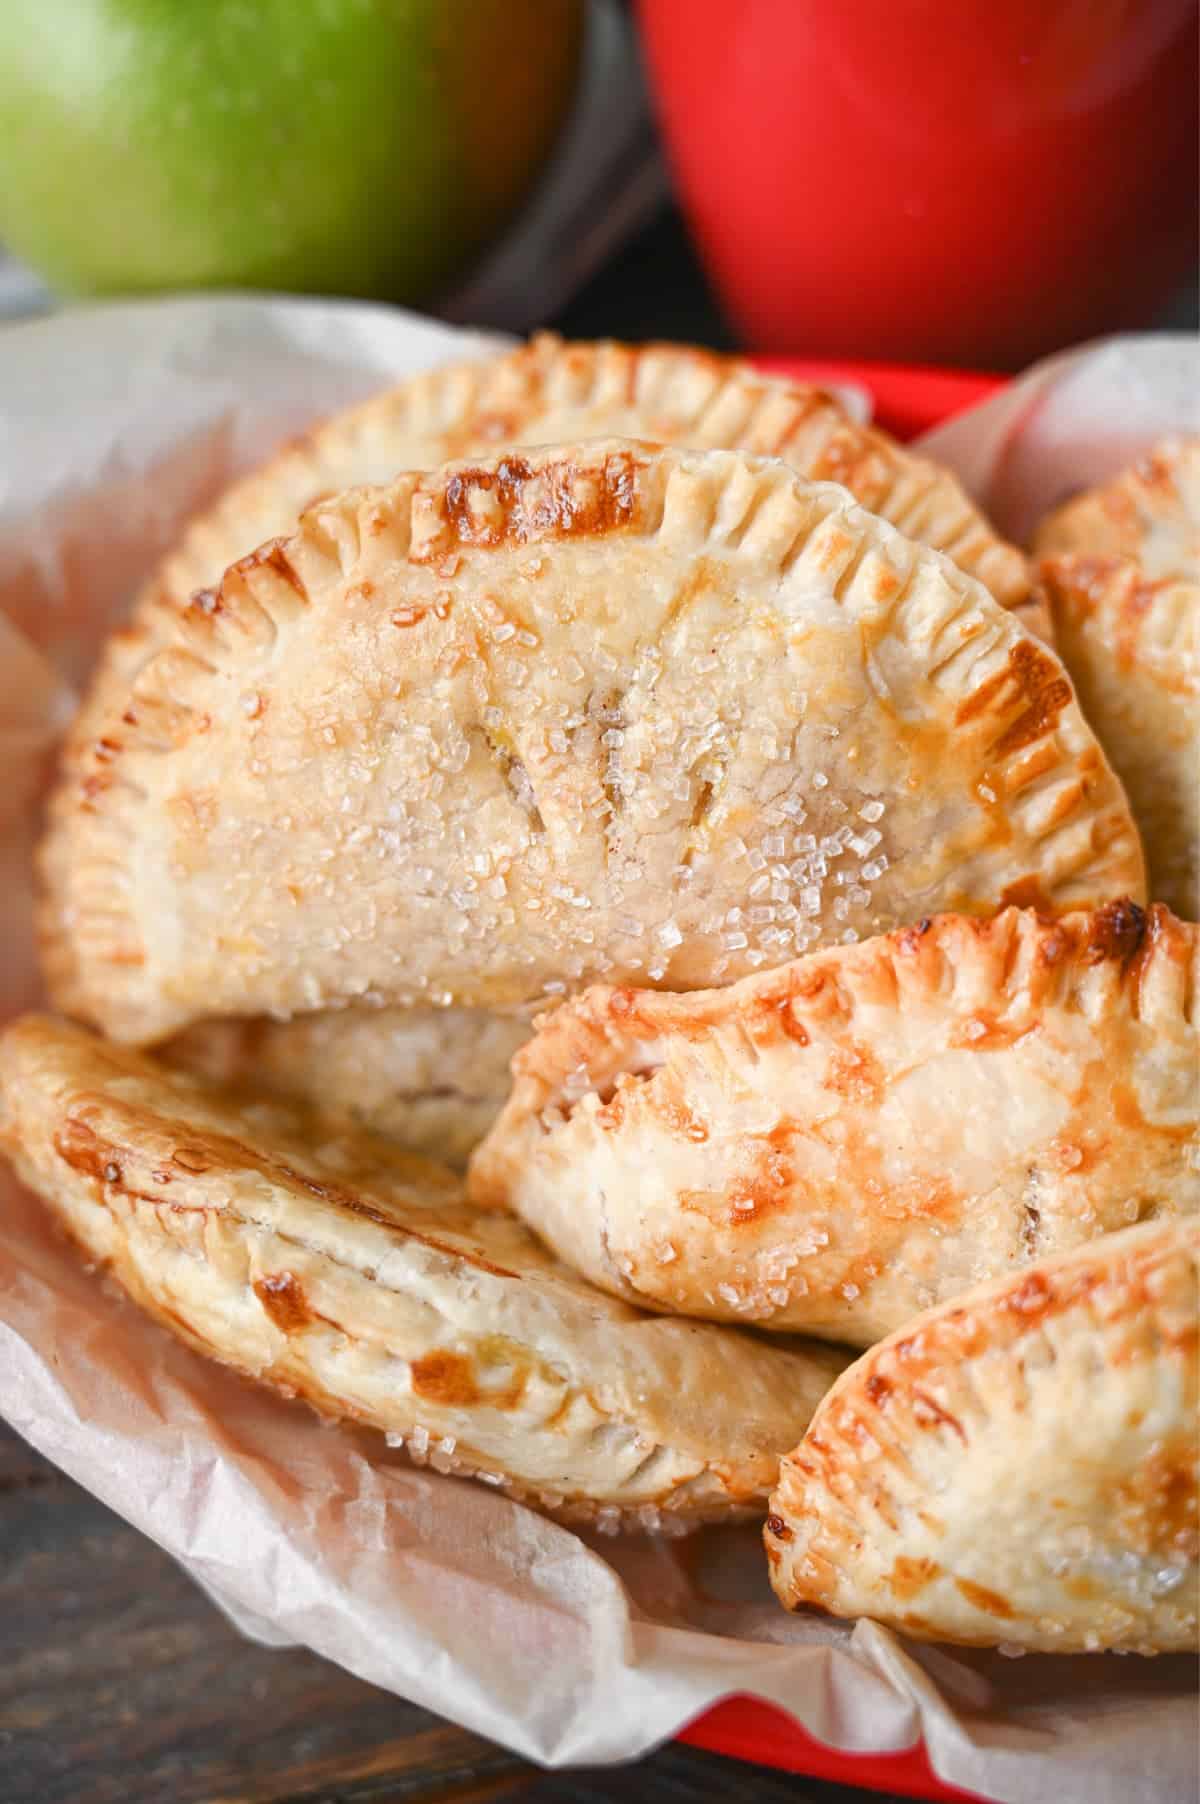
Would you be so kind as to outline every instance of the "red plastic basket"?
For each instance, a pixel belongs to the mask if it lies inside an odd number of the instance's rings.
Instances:
[[[922,1744],[901,1751],[882,1753],[850,1753],[827,1746],[808,1734],[793,1718],[775,1706],[746,1694],[723,1699],[679,1733],[679,1741],[748,1762],[866,1789],[948,1804],[979,1804],[979,1795],[946,1785],[934,1775]]]
[[[893,1754],[847,1753],[817,1741],[783,1710],[751,1696],[738,1695],[722,1700],[682,1731],[678,1739],[691,1745],[750,1762],[873,1790],[933,1801],[975,1801],[978,1795],[945,1785],[934,1775],[922,1744]],[[873,363],[756,359],[762,369],[808,382],[851,383],[866,389],[873,398],[875,419],[899,438],[909,439],[995,394],[1003,385],[1003,378],[979,373]]]
[[[988,399],[1005,385],[1005,378],[985,373],[869,362],[756,358],[755,362],[764,370],[805,382],[855,384],[873,395],[875,420],[902,440],[912,438],[970,407]]]

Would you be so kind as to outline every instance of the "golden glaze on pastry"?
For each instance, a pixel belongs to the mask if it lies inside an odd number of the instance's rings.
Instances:
[[[0,1137],[15,1167],[89,1256],[111,1270],[138,1303],[196,1349],[313,1403],[319,1410],[386,1431],[441,1469],[480,1475],[565,1516],[609,1527],[677,1525],[760,1512],[784,1448],[793,1442],[844,1360],[828,1350],[770,1346],[732,1330],[655,1319],[605,1297],[547,1255],[518,1220],[473,1210],[454,1175],[335,1120],[280,1103],[238,1098],[47,1018],[26,1017],[0,1035]]]
[[[368,1009],[323,1010],[288,1021],[227,1019],[199,1022],[159,1049],[165,1062],[225,1085],[249,1084],[267,1095],[320,1102],[323,1107],[349,1113],[365,1127],[459,1168],[501,1110],[510,1088],[510,1060],[532,1031],[529,1020],[470,1009]]]
[[[938,907],[980,913],[1007,899],[1060,910],[1142,890],[1141,850],[1121,791],[1080,714],[1061,665],[973,580],[854,505],[840,487],[805,483],[779,461],[607,442],[462,465],[321,503],[292,535],[242,560],[186,610],[176,646],[153,659],[109,718],[91,756],[57,793],[43,862],[45,967],[59,1004],[126,1040],[154,1040],[206,1015],[304,1012],[347,1001],[512,1007],[598,975],[688,989],[736,977],[827,939],[871,932]]]
[[[1197,919],[1200,881],[1200,438],[1168,441],[1116,480],[1067,504],[1044,523],[1035,541],[1043,583],[1052,608],[1058,646],[1075,682],[1083,706],[1125,786],[1146,844],[1151,891],[1187,918]]]
[[[857,945],[827,949],[721,990],[681,995],[595,987],[549,1016],[516,1061],[514,1093],[472,1164],[470,1191],[480,1203],[514,1207],[560,1256],[609,1292],[653,1309],[821,1334],[862,1347],[970,1286],[1144,1217],[1200,1211],[1200,932],[1168,915],[1122,903],[1052,922],[1013,908],[990,920],[945,915]]]
[[[401,471],[433,468],[457,458],[492,455],[502,447],[540,445],[619,436],[698,448],[722,447],[781,457],[803,476],[842,483],[864,505],[913,537],[944,551],[988,586],[1003,606],[1021,609],[1025,623],[1046,631],[1044,604],[1032,595],[1026,558],[996,534],[950,472],[910,453],[879,429],[855,423],[835,396],[815,387],[762,375],[739,360],[684,346],[665,344],[565,343],[549,333],[505,354],[436,368],[333,417],[231,487],[207,513],[197,518],[138,595],[129,627],[110,641],[72,739],[72,756],[94,736],[115,684],[121,690],[151,651],[172,638],[177,614],[195,590],[216,585],[230,564],[268,538],[292,531],[299,514],[318,497],[358,485],[387,483]]]
[[[1145,1653],[1196,1649],[1199,1575],[1197,1565],[1197,1328],[1200,1222],[1147,1222],[966,1294],[910,1323],[846,1370],[815,1415],[803,1441],[784,1461],[764,1535],[774,1588],[788,1608],[814,1604],[841,1616],[870,1616],[919,1639],[1066,1653],[1114,1648]]]
[[[293,528],[298,515],[315,497],[353,485],[389,481],[398,471],[439,466],[449,458],[493,453],[500,444],[528,445],[619,435],[702,448],[722,445],[782,457],[803,475],[844,483],[866,507],[955,558],[1032,628],[1049,637],[1044,604],[1033,596],[1024,555],[999,539],[949,472],[910,454],[879,429],[855,423],[833,394],[760,374],[738,360],[683,346],[568,343],[541,333],[514,351],[426,372],[335,417],[232,486],[208,513],[196,519],[140,592],[129,626],[110,640],[66,745],[67,764],[88,757],[115,691],[121,696],[152,650],[173,638],[178,615],[193,590],[219,583],[226,568],[255,544]],[[186,1042],[180,1057],[229,1063],[239,1049],[260,1059],[272,1085],[286,1094],[308,1094],[318,1044],[335,1093],[352,1081],[366,1118],[407,1142],[458,1162],[481,1137],[508,1090],[507,1060],[518,1041],[510,1023],[488,1029],[482,1012],[415,1008],[312,1024],[261,1022],[254,1029]]]
[[[1084,553],[1098,558],[1136,562],[1150,583],[1173,577],[1200,584],[1200,435],[1165,439],[1132,467],[1101,486],[1084,492],[1058,508],[1041,523],[1034,547],[1041,558]]]

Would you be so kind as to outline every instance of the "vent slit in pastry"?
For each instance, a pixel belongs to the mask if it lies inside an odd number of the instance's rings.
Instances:
[[[835,396],[759,374],[738,361],[678,346],[566,345],[545,333],[511,353],[433,371],[332,419],[238,482],[197,522],[144,586],[131,625],[111,640],[69,738],[65,761],[72,767],[91,752],[114,697],[126,696],[131,678],[155,650],[174,641],[180,611],[196,590],[214,593],[226,568],[257,543],[291,532],[299,515],[356,483],[389,481],[399,470],[434,467],[454,457],[490,455],[501,441],[525,446],[621,434],[666,443],[737,447],[782,458],[803,475],[844,482],[871,511],[887,516],[925,495],[924,536],[989,585],[999,601],[1046,637],[1048,628],[1021,553],[1000,540],[951,474],[913,456],[877,429],[852,422]],[[385,1120],[405,1136],[423,1140],[433,1118],[423,1103],[407,1116],[393,1103]],[[751,534],[769,491],[755,488],[730,542]],[[394,1069],[402,1030],[397,1022],[381,1030],[381,1062]],[[476,1130],[470,1113],[447,1123],[454,1147],[467,1147]],[[418,1008],[410,1027],[420,1061],[432,1027]],[[276,634],[275,623],[260,612],[252,632],[265,649]],[[288,1041],[286,1025],[272,1036],[276,1062],[282,1075]],[[453,1072],[458,1037],[443,1017],[448,1071]],[[300,1027],[297,1066],[303,1070],[308,1029]],[[143,732],[149,733],[149,701],[139,706]],[[491,1081],[499,1088],[506,1073],[498,1065]],[[247,691],[245,707],[258,707],[254,691]],[[366,1029],[353,1033],[356,1046],[366,1039]]]
[[[150,660],[116,709],[104,759],[92,755],[56,794],[43,861],[46,971],[59,1004],[126,1040],[153,1041],[210,1014],[295,1014],[364,1000],[515,1008],[599,975],[691,989],[780,963],[819,942],[865,935],[926,909],[987,912],[1007,896],[1055,911],[1142,890],[1141,851],[1126,805],[1054,659],[972,580],[853,505],[843,489],[806,484],[781,465],[719,450],[700,454],[602,442],[470,464],[339,497],[306,516],[281,555],[276,545],[241,560],[207,605],[188,609],[177,646]],[[171,749],[138,730],[145,703],[170,709]],[[269,649],[241,633],[248,601],[279,628]],[[589,697],[620,695],[623,727],[599,732]],[[470,754],[479,727],[514,760],[506,773]],[[720,774],[698,825],[685,771]],[[765,489],[751,532],[731,548],[724,532]],[[508,779],[524,770],[543,834]],[[606,776],[622,788],[619,814],[604,793]]]

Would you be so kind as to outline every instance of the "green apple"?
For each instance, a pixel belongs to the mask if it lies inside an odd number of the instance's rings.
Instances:
[[[270,288],[418,300],[432,293],[503,227],[527,192],[572,98],[582,36],[582,0],[0,0],[0,238],[63,292],[106,293],[212,286]]]

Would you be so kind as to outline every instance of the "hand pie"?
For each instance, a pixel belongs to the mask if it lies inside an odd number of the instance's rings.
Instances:
[[[532,1032],[529,1020],[470,1009],[346,1009],[301,1015],[290,1021],[224,1019],[197,1023],[158,1049],[165,1062],[227,1086],[252,1083],[256,1091],[276,1097],[319,1101],[324,1108],[349,1114],[366,1127],[460,1168],[502,1108],[510,1087],[510,1061]]]
[[[1083,706],[1125,786],[1145,840],[1152,892],[1185,917],[1197,919],[1200,887],[1200,438],[1168,441],[1118,479],[1067,504],[1043,523],[1035,542],[1062,656],[1072,675]]]
[[[653,1309],[819,1334],[865,1347],[932,1303],[1149,1214],[1200,1212],[1200,1040],[1193,1016],[1200,985],[1200,930],[1120,902],[1054,922],[1011,908],[990,921],[947,915],[860,944],[827,949],[720,990],[681,995],[596,987],[550,1016],[516,1062],[516,1086],[497,1125],[473,1159],[470,1188],[477,1201],[514,1207],[561,1257],[609,1292]]]
[[[325,1116],[227,1094],[58,1022],[28,1016],[0,1035],[0,1135],[18,1173],[46,1202],[87,1255],[113,1270],[134,1300],[196,1349],[313,1403],[320,1411],[384,1430],[439,1468],[483,1476],[562,1515],[613,1527],[687,1524],[760,1511],[779,1461],[846,1360],[828,1350],[772,1347],[734,1330],[662,1321],[606,1298],[548,1256],[518,1220],[471,1209],[452,1174]]]
[[[1145,1653],[1196,1649],[1199,1574],[1197,1564],[1197,1328],[1200,1221],[1135,1226],[983,1287],[917,1319],[854,1363],[820,1406],[802,1443],[784,1461],[764,1535],[774,1588],[786,1606],[817,1605],[840,1616],[869,1616],[919,1639],[1064,1653],[1113,1649]]]
[[[969,577],[852,504],[840,487],[805,483],[779,461],[608,442],[462,465],[318,504],[293,534],[240,561],[181,618],[178,644],[153,658],[115,708],[89,761],[58,793],[43,862],[45,965],[59,1004],[126,1040],[152,1041],[207,1015],[305,1012],[350,1001],[513,1007],[600,975],[693,989],[940,907],[982,913],[1007,898],[1062,909],[1142,890],[1141,850],[1123,795],[1080,714],[1062,667]]]
[[[832,394],[762,375],[740,362],[683,346],[571,343],[543,333],[511,353],[428,372],[336,417],[235,485],[189,528],[179,548],[164,560],[136,600],[131,625],[110,641],[67,742],[67,766],[90,757],[114,694],[123,699],[133,675],[153,650],[173,639],[178,615],[194,590],[219,583],[226,568],[256,543],[289,530],[312,498],[356,484],[388,481],[400,470],[439,466],[451,457],[486,455],[504,444],[541,444],[618,434],[699,448],[725,446],[781,456],[803,475],[844,483],[864,505],[955,558],[1028,626],[1049,637],[1044,605],[1032,591],[1025,557],[999,539],[950,472],[911,455],[880,430],[855,423]],[[482,1135],[507,1093],[512,1024],[488,1029],[482,1011],[413,1009],[311,1022],[261,1022],[255,1030],[223,1035],[219,1057],[228,1062],[240,1047],[266,1061],[273,1089],[305,1094],[316,1045],[332,1064],[330,1082],[359,1073],[362,1117],[414,1146],[436,1148],[457,1162]],[[462,1054],[480,1029],[468,1096],[463,1093]],[[213,1039],[181,1047],[181,1059],[218,1054]]]
[[[108,646],[69,743],[74,756],[96,735],[114,689],[122,691],[146,656],[173,637],[176,617],[195,590],[217,585],[228,565],[268,538],[293,531],[298,516],[315,498],[359,485],[389,483],[400,471],[435,468],[452,459],[490,455],[502,448],[621,436],[695,448],[724,447],[781,457],[806,477],[843,483],[862,504],[916,538],[944,551],[988,586],[1003,606],[1020,609],[1024,623],[1048,632],[1043,602],[1032,592],[1025,556],[998,537],[949,471],[912,455],[879,429],[853,421],[835,396],[816,388],[762,375],[740,361],[684,346],[570,343],[542,334],[505,355],[436,368],[338,415],[229,488],[209,512],[193,521],[178,548],[165,558],[135,601],[131,623]]]

